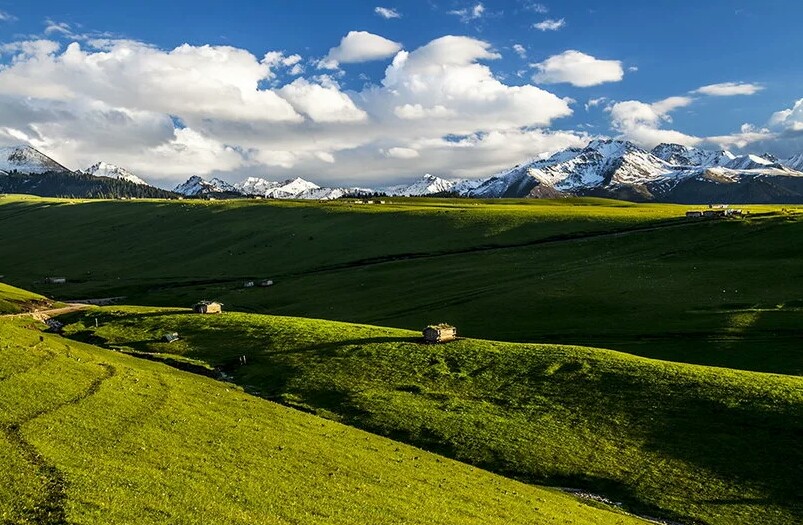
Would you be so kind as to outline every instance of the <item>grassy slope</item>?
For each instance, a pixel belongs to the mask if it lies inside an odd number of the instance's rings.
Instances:
[[[0,522],[7,524],[38,523],[238,524],[341,523],[406,524],[509,523],[636,524],[640,520],[583,504],[558,492],[525,485],[383,438],[252,397],[222,383],[51,335],[39,339],[41,332],[22,321],[0,320]]]
[[[706,222],[691,228],[666,230],[481,253],[393,263],[296,277],[267,292],[258,289],[232,290],[210,287],[199,295],[219,297],[224,303],[258,310],[257,302],[269,295],[269,313],[350,321],[415,329],[443,320],[455,324],[463,335],[499,340],[545,342],[610,348],[654,358],[760,371],[803,375],[803,349],[800,345],[803,321],[803,214],[796,218],[772,217],[742,221]],[[191,301],[188,294],[179,305]]]
[[[1,283],[0,284],[0,315],[7,314],[14,314],[24,312],[50,304],[49,300],[43,296]]]
[[[420,345],[414,332],[323,321],[232,313],[219,316],[198,316],[178,311],[120,308],[96,310],[67,328],[72,335],[143,352],[171,352],[226,368],[239,383],[252,386],[268,397],[447,454],[520,479],[589,488],[661,513],[712,524],[787,524],[803,521],[803,508],[798,497],[803,458],[799,445],[803,430],[803,378],[659,362],[602,350],[563,346],[528,345],[471,340],[436,346]],[[165,331],[178,331],[184,340],[170,345],[157,342]],[[247,356],[247,366],[237,366],[239,355]],[[96,331],[94,316],[101,321]]]
[[[677,218],[687,207],[668,205],[637,205],[589,199],[561,201],[490,201],[398,200],[383,206],[283,202],[95,201],[71,204],[66,201],[9,197],[0,200],[0,228],[5,236],[0,255],[10,282],[28,286],[45,275],[64,274],[74,281],[65,286],[35,285],[37,290],[63,298],[129,295],[128,301],[142,304],[187,305],[202,297],[221,300],[231,309],[361,322],[416,329],[435,320],[452,321],[466,335],[491,339],[582,344],[610,348],[658,358],[754,370],[802,374],[803,361],[798,342],[803,310],[803,213],[794,213],[736,221],[687,221]],[[657,224],[670,228],[620,235],[525,246],[539,240]],[[242,289],[244,278],[275,278],[274,288]],[[752,207],[752,212],[778,211],[778,207]],[[484,248],[513,245],[509,249],[489,250]]]
[[[330,203],[273,201],[75,201],[6,197],[0,200],[0,226],[4,235],[2,252],[6,277],[27,286],[53,273],[67,276],[72,282],[65,286],[40,288],[69,294],[112,295],[142,291],[151,286],[210,280],[239,280],[257,277],[282,277],[324,267],[373,258],[472,249],[480,246],[514,244],[561,235],[631,227],[681,215],[683,208],[675,206],[637,205],[589,199],[553,202],[527,202],[483,203],[459,201],[403,200],[395,204],[371,206],[334,202]]]

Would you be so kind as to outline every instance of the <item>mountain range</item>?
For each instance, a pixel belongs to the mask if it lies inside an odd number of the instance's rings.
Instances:
[[[174,188],[172,193],[190,197],[257,197],[283,199],[330,199],[376,195],[399,196],[446,196],[476,198],[555,198],[573,196],[594,196],[644,202],[650,201],[688,203],[728,202],[735,203],[803,202],[803,153],[782,161],[768,154],[735,155],[725,150],[706,150],[674,144],[661,144],[648,151],[631,142],[619,140],[593,140],[585,148],[570,148],[519,165],[486,178],[449,180],[428,174],[410,184],[373,188],[347,187],[322,187],[299,177],[277,182],[252,176],[234,185],[218,178],[206,180],[196,175]],[[0,148],[0,191],[5,191],[1,175],[26,174],[31,177],[54,173],[89,176],[99,179],[116,179],[142,188],[149,187],[145,181],[124,168],[100,162],[81,172],[73,172],[30,146]]]

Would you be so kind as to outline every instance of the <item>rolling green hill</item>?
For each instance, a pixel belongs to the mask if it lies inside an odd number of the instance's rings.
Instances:
[[[497,340],[562,343],[604,347],[662,359],[788,374],[803,374],[799,341],[803,312],[803,219],[800,207],[749,207],[749,218],[719,221],[682,219],[686,206],[644,205],[592,199],[484,201],[424,199],[395,199],[384,205],[359,205],[348,202],[304,202],[74,201],[8,196],[0,199],[0,261],[8,282],[62,299],[123,296],[132,304],[188,305],[201,298],[223,300],[228,309],[368,323],[414,329],[439,319],[455,323],[464,335]],[[273,278],[275,287],[242,288],[244,281]],[[41,284],[43,276],[66,275],[70,282],[61,286]]]
[[[525,485],[421,450],[253,397],[227,384],[41,332],[29,319],[0,319],[0,522],[4,524],[249,524],[490,524],[635,524],[643,521],[614,511],[588,505],[558,491]]]
[[[0,282],[0,315],[7,314],[14,314],[29,311],[36,308],[50,305],[52,303],[46,297],[4,284]]]
[[[238,382],[263,396],[404,441],[513,477],[532,482],[584,488],[624,502],[641,511],[678,519],[684,523],[785,525],[803,520],[799,490],[803,461],[803,378],[662,362],[610,351],[568,346],[503,343],[468,339],[444,345],[423,345],[416,332],[326,321],[235,313],[212,316],[192,315],[183,310],[114,307],[99,309],[73,317],[66,333],[72,337],[188,366],[193,362],[220,368]],[[177,331],[183,340],[170,344],[160,342],[163,333]]]

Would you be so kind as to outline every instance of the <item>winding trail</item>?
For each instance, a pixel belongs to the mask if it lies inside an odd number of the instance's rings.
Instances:
[[[104,363],[97,364],[105,370],[101,376],[93,380],[87,390],[69,400],[52,407],[38,411],[28,415],[21,420],[0,428],[4,436],[12,446],[18,449],[22,457],[28,462],[35,467],[38,473],[44,480],[44,497],[34,508],[30,509],[24,519],[33,523],[45,525],[68,525],[65,506],[66,500],[66,482],[63,474],[56,465],[48,461],[24,435],[22,431],[22,426],[44,415],[52,413],[65,407],[75,405],[98,392],[102,384],[116,374],[116,369],[111,365]]]
[[[0,318],[11,318],[32,317],[37,320],[44,322],[53,317],[89,308],[92,305],[81,303],[67,303],[67,306],[63,307],[17,313],[0,315]]]

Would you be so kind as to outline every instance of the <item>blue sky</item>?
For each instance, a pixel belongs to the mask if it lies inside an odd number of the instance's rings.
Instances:
[[[454,177],[484,175],[546,152],[601,136],[628,138],[649,148],[661,141],[788,155],[803,149],[803,68],[793,56],[803,43],[803,3],[796,0],[739,1],[713,0],[700,1],[534,2],[529,0],[485,1],[274,2],[144,1],[0,2],[0,130],[0,143],[28,142],[77,168],[98,160],[120,163],[164,184],[196,174],[236,180],[246,175],[281,178],[297,175],[331,183],[362,184],[407,180],[428,172]],[[388,80],[389,67],[394,70],[395,85]],[[405,64],[396,54],[411,56]]]

